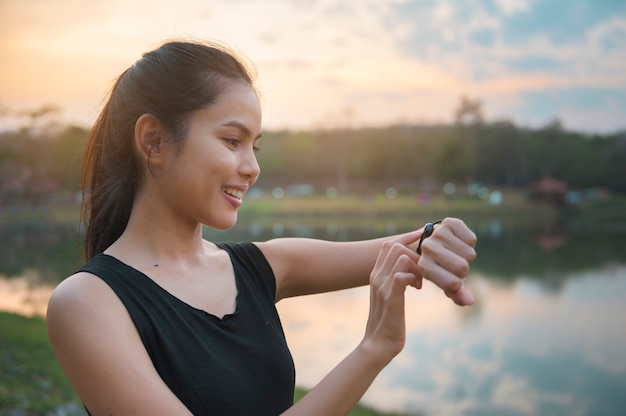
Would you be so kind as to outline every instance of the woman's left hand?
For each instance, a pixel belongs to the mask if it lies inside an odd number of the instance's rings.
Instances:
[[[476,257],[475,247],[477,239],[475,234],[470,230],[462,220],[455,218],[446,218],[440,224],[436,225],[434,231],[430,237],[424,239],[421,246],[421,255],[418,261],[418,269],[422,277],[431,281],[443,290],[446,295],[459,305],[470,305],[474,303],[474,298],[464,287],[464,279],[468,273],[470,264]]]

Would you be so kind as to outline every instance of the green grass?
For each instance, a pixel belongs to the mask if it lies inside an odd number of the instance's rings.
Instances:
[[[68,415],[75,414],[86,414],[81,409],[80,401],[62,372],[48,340],[44,320],[39,317],[30,318],[0,311],[0,414],[8,414],[43,415],[51,413],[63,408]]]
[[[494,206],[481,199],[467,195],[457,195],[453,196],[437,195],[425,201],[419,201],[415,195],[400,195],[396,198],[388,199],[381,194],[367,196],[352,194],[335,198],[328,198],[324,195],[317,195],[276,199],[266,193],[258,199],[246,199],[240,211],[239,218],[243,221],[249,220],[274,222],[278,219],[285,221],[306,219],[310,223],[331,219],[340,219],[344,224],[372,218],[383,219],[392,218],[396,221],[409,220],[413,223],[426,222],[438,217],[453,216],[468,220],[495,219],[505,222],[510,220],[517,223],[538,218],[548,221],[556,218],[565,213],[576,216],[601,220],[623,219],[626,208],[626,196],[614,195],[605,200],[584,203],[570,208],[563,212],[549,206],[530,201],[523,190],[502,190],[503,200],[502,205]],[[0,210],[0,224],[65,224],[77,226],[79,221],[79,205],[64,204],[41,207],[24,207]]]
[[[478,198],[466,196],[449,197],[441,196],[434,197],[422,203],[413,195],[400,195],[393,199],[388,199],[382,194],[368,196],[352,195],[335,198],[328,198],[322,195],[316,195],[304,197],[286,197],[278,200],[266,195],[258,199],[246,201],[241,209],[242,215],[248,214],[261,216],[268,215],[272,216],[277,215],[313,215],[352,216],[356,214],[383,215],[396,215],[400,212],[411,213],[440,213],[444,212],[483,215],[525,213],[544,207],[531,203],[525,198],[525,193],[518,191],[506,191],[504,195],[504,203],[499,206],[493,206]]]
[[[353,194],[329,199],[324,195],[316,195],[301,197],[285,197],[277,200],[267,193],[257,199],[246,198],[239,214],[240,220],[273,223],[278,219],[285,222],[305,220],[312,225],[316,221],[341,220],[343,224],[362,222],[364,218],[385,220],[392,219],[397,222],[409,221],[413,224],[430,221],[434,218],[449,216],[459,217],[467,221],[487,219],[518,223],[539,218],[545,221],[550,221],[564,214],[601,220],[623,219],[626,208],[626,196],[614,195],[605,200],[584,203],[562,212],[552,207],[530,201],[523,190],[502,190],[503,200],[502,205],[494,206],[481,199],[467,195],[457,195],[453,196],[437,195],[425,201],[419,201],[415,195],[401,195],[391,200],[380,194],[366,196]],[[41,207],[23,207],[0,210],[0,225],[31,224],[64,224],[78,226],[79,218],[79,205],[64,204]]]
[[[306,222],[307,225],[324,227],[329,222],[339,222],[344,226],[359,226],[365,223],[372,224],[377,222],[383,224],[391,220],[401,229],[411,229],[417,225],[446,217],[460,217],[469,224],[486,220],[490,221],[497,220],[504,224],[514,224],[518,225],[535,222],[539,219],[545,222],[551,222],[561,214],[555,209],[548,206],[532,203],[526,199],[524,193],[517,191],[510,191],[505,193],[503,205],[495,206],[477,198],[460,196],[452,198],[441,196],[432,198],[426,202],[419,202],[415,196],[401,195],[394,199],[386,199],[383,194],[369,197],[354,195],[331,199],[321,195],[302,197],[288,197],[278,200],[266,195],[256,200],[245,201],[239,213],[240,222],[251,221],[260,225],[271,225],[277,221],[285,224]]]
[[[22,223],[33,224],[60,224],[77,225],[80,217],[80,206],[77,204],[52,204],[45,206],[24,206],[8,208],[0,208],[0,224],[18,224]]]

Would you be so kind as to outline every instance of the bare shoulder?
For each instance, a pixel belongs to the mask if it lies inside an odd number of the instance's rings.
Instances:
[[[133,336],[134,326],[123,304],[108,285],[98,277],[90,273],[80,272],[65,279],[54,290],[49,301],[46,317],[46,323],[50,340],[54,350],[64,370],[73,366],[83,353],[87,356],[94,351],[101,340],[114,338]]]
[[[104,315],[118,312],[119,313],[123,312],[123,306],[112,290],[106,283],[96,276],[90,273],[84,272],[80,272],[69,277],[64,280],[57,286],[53,292],[48,305],[47,318],[48,325],[58,324],[57,319],[70,318],[73,320],[79,320],[85,314],[92,318],[100,314]]]
[[[278,278],[284,274],[288,270],[292,263],[297,263],[299,258],[309,251],[306,247],[316,240],[311,239],[297,238],[277,238],[267,241],[254,243],[262,252],[274,270]]]
[[[149,414],[153,415],[190,414],[187,410],[160,378],[123,303],[103,280],[89,273],[81,272],[69,277],[57,286],[50,299],[46,320],[50,340],[61,367],[81,399],[92,414]]]

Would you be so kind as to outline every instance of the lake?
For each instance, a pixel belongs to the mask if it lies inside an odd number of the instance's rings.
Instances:
[[[478,234],[477,258],[467,279],[467,285],[477,298],[476,306],[462,308],[455,305],[430,283],[421,290],[407,290],[407,342],[404,351],[381,373],[364,398],[364,402],[380,409],[401,411],[411,414],[448,415],[622,415],[626,405],[626,224],[602,226],[571,219],[553,223],[517,224],[513,221],[467,221]],[[364,330],[368,309],[368,288],[361,288],[340,292],[285,300],[277,304],[296,365],[298,385],[312,387],[359,343]],[[28,315],[43,314],[52,288],[80,264],[75,227],[50,226],[3,226],[0,230],[0,309]],[[322,226],[314,226],[298,221],[268,224],[241,223],[227,233],[205,229],[207,239],[224,241],[261,240],[282,236],[303,236],[341,241],[374,237],[409,230],[387,219],[348,227],[339,220],[329,220]]]

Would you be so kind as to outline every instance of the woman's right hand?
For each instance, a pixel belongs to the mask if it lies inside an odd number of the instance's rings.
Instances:
[[[405,291],[407,286],[421,288],[421,276],[417,264],[420,256],[408,246],[420,238],[422,231],[420,230],[398,236],[383,243],[380,250],[374,267],[370,275],[370,310],[363,343],[374,349],[384,359],[389,361],[403,349],[406,337],[405,312]]]

